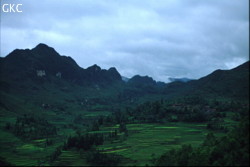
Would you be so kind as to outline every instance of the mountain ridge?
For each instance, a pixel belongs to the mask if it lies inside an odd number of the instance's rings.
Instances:
[[[187,82],[172,82],[170,83],[156,82],[152,77],[136,75],[131,78],[126,82],[124,82],[122,77],[115,67],[111,67],[108,69],[103,69],[95,64],[85,69],[79,66],[75,61],[75,60],[68,56],[61,56],[55,49],[44,44],[38,44],[34,49],[16,49],[5,57],[0,59],[0,79],[5,86],[7,82],[12,84],[17,82],[21,83],[26,80],[31,80],[37,83],[55,80],[65,79],[67,82],[74,83],[83,86],[99,85],[100,86],[109,86],[116,83],[125,84],[129,89],[135,87],[136,92],[141,92],[145,91],[147,92],[164,93],[166,96],[196,94],[201,96],[206,95],[215,94],[219,96],[225,96],[246,98],[249,97],[249,74],[249,60],[241,65],[230,70],[216,70],[210,74],[197,80],[191,80]]]
[[[207,96],[207,97],[211,96],[228,97],[232,98],[249,99],[249,61],[246,62],[232,69],[228,70],[216,70],[213,72],[197,80],[192,80],[186,83],[176,82],[169,83],[167,86],[170,90],[166,90],[167,93],[171,92],[172,88],[176,90],[177,94],[186,94],[184,95],[192,94],[202,96]]]
[[[35,48],[31,49],[16,49],[9,54],[1,60],[1,65],[0,74],[5,78],[12,80],[11,74],[17,74],[22,78],[30,78],[35,79],[33,78],[39,77],[38,74],[39,70],[44,72],[44,78],[47,76],[55,76],[60,73],[61,78],[65,79],[69,81],[74,81],[80,85],[93,82],[108,83],[115,81],[121,81],[121,77],[117,70],[113,66],[108,70],[102,70],[99,66],[95,65],[89,67],[85,69],[79,66],[71,57],[67,56],[62,56],[58,53],[57,53],[55,49],[44,44],[38,44]],[[95,78],[91,77],[95,74]]]

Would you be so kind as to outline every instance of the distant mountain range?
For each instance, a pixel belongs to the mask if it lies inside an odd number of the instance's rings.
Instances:
[[[172,82],[177,82],[175,81],[182,82],[189,82],[190,81],[194,79],[184,78],[186,77],[182,78],[174,78],[170,77],[169,80]]]
[[[102,69],[96,64],[85,69],[78,66],[78,65],[71,57],[63,56],[56,52],[55,49],[44,44],[40,44],[32,49],[16,49],[5,57],[0,59],[0,81],[1,89],[4,90],[11,87],[21,85],[28,87],[29,84],[34,83],[39,85],[39,83],[50,83],[63,81],[80,86],[91,86],[95,85],[102,86],[119,85],[125,89],[134,87],[138,88],[129,91],[137,91],[141,89],[139,92],[148,92],[148,88],[151,92],[162,93],[169,97],[174,96],[194,94],[202,96],[225,96],[235,98],[249,98],[249,61],[231,70],[217,70],[206,76],[197,80],[194,80],[186,78],[169,78],[172,82],[167,84],[162,82],[157,82],[148,76],[142,76],[136,75],[131,78],[122,77],[114,66],[107,70]]]
[[[129,78],[128,78],[124,76],[122,76],[122,80],[125,82],[128,82]]]

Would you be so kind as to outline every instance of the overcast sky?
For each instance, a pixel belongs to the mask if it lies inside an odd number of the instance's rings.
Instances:
[[[197,79],[206,75],[217,69],[230,69],[237,66],[245,61],[249,60],[249,0],[73,0],[1,0],[1,6],[5,3],[22,3],[21,7],[22,13],[3,13],[1,10],[1,57],[5,56],[16,48],[22,49],[35,47],[39,43],[44,43],[54,48],[62,55],[71,56],[81,67],[86,68],[96,63],[103,68],[116,67],[120,74],[127,77],[131,77],[136,74],[152,76],[155,80],[168,82],[168,77],[185,77]]]

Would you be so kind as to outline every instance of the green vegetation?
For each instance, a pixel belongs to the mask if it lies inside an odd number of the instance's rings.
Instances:
[[[32,116],[29,116],[25,115],[22,117],[18,117],[16,120],[15,124],[7,123],[6,123],[4,128],[9,131],[10,131],[16,135],[17,136],[27,140],[28,139],[34,139],[47,138],[50,136],[56,135],[57,134],[56,129],[56,127],[51,124],[49,124],[47,120],[40,118],[36,118]],[[48,141],[47,139],[47,143],[49,143]]]
[[[80,68],[71,58],[61,56],[51,48],[40,44],[38,47],[32,50],[16,50],[6,57],[0,60],[0,152],[0,165],[5,166],[13,165],[18,166],[123,166],[198,166],[202,165],[223,166],[249,166],[249,160],[249,62],[242,65],[232,70],[224,71],[217,71],[199,80],[185,83],[176,82],[168,84],[158,84],[152,78],[136,76],[127,83],[121,81],[121,75],[113,68],[104,71],[96,65],[85,69]],[[45,76],[39,78],[36,74],[36,70],[43,68],[47,70]],[[59,71],[63,74],[60,78],[56,76]]]
[[[244,119],[238,126],[225,136],[217,138],[212,134],[214,133],[209,133],[203,143],[203,144],[196,148],[194,148],[190,145],[184,145],[179,149],[173,149],[169,151],[160,157],[156,162],[156,166],[249,166],[249,133],[245,133],[249,131],[249,120]]]
[[[123,95],[119,95],[121,99],[113,99],[119,87],[106,88],[101,92],[91,88],[86,88],[83,92],[80,87],[65,92],[57,89],[52,85],[46,86],[47,91],[37,89],[35,95],[32,90],[27,90],[29,96],[24,96],[22,92],[7,93],[1,92],[2,101],[1,108],[0,151],[1,163],[5,165],[30,166],[35,165],[70,165],[77,166],[102,165],[100,166],[121,165],[141,166],[150,165],[227,165],[244,165],[249,162],[245,159],[250,155],[241,146],[238,142],[235,137],[229,137],[234,129],[242,119],[247,117],[247,112],[249,107],[247,102],[228,98],[206,98],[201,96],[191,95],[184,97],[180,96],[172,98],[167,98],[163,95],[159,94],[148,94],[142,97],[123,99]],[[208,143],[206,137],[213,132],[216,143],[212,147],[203,143]],[[222,149],[222,141],[230,144],[238,147],[229,147],[231,151]],[[247,137],[240,136],[241,142],[246,141]],[[225,157],[220,158],[220,155],[225,152],[229,154]],[[217,150],[222,150],[224,151],[218,153]],[[241,155],[239,160],[236,155]],[[219,155],[216,160],[215,155]]]
[[[228,141],[228,136],[241,119],[247,117],[248,106],[240,102],[236,103],[229,101],[205,101],[204,104],[200,103],[190,104],[189,99],[185,104],[182,98],[173,101],[167,100],[160,100],[153,102],[147,102],[132,108],[127,107],[123,110],[112,112],[107,115],[103,115],[95,114],[93,121],[84,122],[85,119],[89,119],[88,114],[72,114],[69,119],[64,119],[64,121],[57,119],[50,123],[44,118],[24,115],[16,118],[8,117],[0,122],[2,127],[1,134],[2,142],[1,149],[7,150],[0,155],[3,157],[3,162],[10,162],[16,165],[30,165],[35,164],[62,165],[66,159],[68,165],[99,165],[103,164],[110,165],[152,165],[182,165],[174,159],[173,163],[165,164],[165,159],[170,153],[172,155],[179,154],[179,149],[194,153],[185,156],[194,158],[196,154],[203,157],[196,152],[197,150],[204,151],[205,145],[201,143],[212,143],[207,141],[206,137],[213,133],[217,141],[224,136]],[[195,110],[201,110],[206,113],[203,120],[197,120],[192,118],[200,118],[192,115],[196,115]],[[192,166],[199,162],[194,159],[189,158]],[[5,157],[9,151],[9,155],[15,151],[15,156]],[[34,157],[30,159],[23,157],[28,155]],[[231,114],[235,110],[239,114]],[[6,145],[7,140],[12,146]],[[153,113],[157,119],[152,119]],[[246,138],[242,138],[241,141],[246,141]],[[220,147],[214,144],[213,148]],[[65,158],[66,154],[70,158]],[[100,160],[95,158],[100,156]],[[190,162],[185,162],[187,166]],[[45,113],[49,111],[46,108]],[[165,112],[165,116],[161,115]],[[47,118],[52,120],[50,116]],[[21,157],[23,161],[19,161]],[[38,157],[44,157],[39,159]]]

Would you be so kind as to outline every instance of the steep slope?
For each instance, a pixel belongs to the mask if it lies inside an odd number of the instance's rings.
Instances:
[[[249,61],[233,69],[229,70],[217,70],[210,74],[206,76],[201,78],[198,80],[190,81],[187,83],[175,82],[167,84],[165,88],[165,93],[179,95],[177,96],[184,95],[197,95],[205,97],[226,97],[240,99],[249,99]]]
[[[10,81],[21,82],[27,80],[33,80],[31,81],[41,80],[41,79],[50,81],[53,78],[58,78],[63,79],[67,81],[81,85],[92,84],[110,84],[116,81],[122,81],[121,76],[114,67],[107,70],[102,70],[99,66],[95,65],[86,69],[79,67],[75,61],[71,57],[63,56],[56,52],[53,48],[48,46],[44,44],[40,44],[31,50],[27,49],[23,50],[17,49],[12,52],[4,58],[1,58],[0,61],[1,66],[0,71],[1,80],[12,82]]]
[[[233,69],[229,70],[217,70],[212,73],[209,75],[200,79],[195,83],[194,84],[196,87],[196,89],[201,91],[219,95],[221,96],[225,96],[238,98],[245,99],[249,99],[249,61]]]

